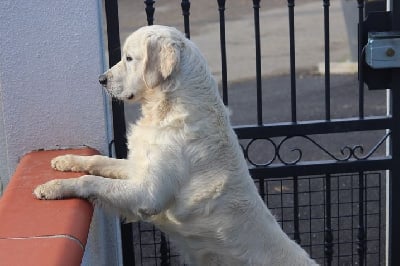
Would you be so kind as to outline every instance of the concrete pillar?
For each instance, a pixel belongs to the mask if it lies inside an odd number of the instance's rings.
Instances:
[[[0,6],[0,155],[0,178],[2,185],[6,186],[21,156],[30,151],[40,149],[49,149],[87,145],[96,149],[104,154],[108,154],[108,102],[97,80],[98,75],[104,71],[101,0],[40,1],[4,0]],[[92,225],[84,261],[85,265],[118,265],[120,259],[118,218],[107,216],[97,209]]]

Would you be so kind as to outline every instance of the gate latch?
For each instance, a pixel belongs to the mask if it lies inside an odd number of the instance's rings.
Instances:
[[[368,42],[365,48],[365,56],[366,62],[371,68],[375,69],[396,68],[400,68],[400,32],[368,32]]]

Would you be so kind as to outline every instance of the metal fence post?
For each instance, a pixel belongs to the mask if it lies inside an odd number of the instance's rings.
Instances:
[[[109,67],[111,67],[121,60],[121,54],[119,30],[118,8],[118,4],[117,0],[105,0],[105,8],[107,27],[107,34],[109,58]],[[115,154],[117,158],[127,158],[126,133],[126,129],[124,109],[124,105],[121,101],[113,100],[112,102],[113,129],[114,137],[113,143],[115,148]],[[123,263],[125,266],[134,265],[135,261],[134,257],[133,238],[132,224],[121,224],[121,237],[122,241]]]
[[[394,162],[389,180],[389,229],[388,242],[389,246],[388,259],[389,265],[395,266],[396,265],[400,265],[400,256],[398,250],[400,246],[400,214],[398,208],[400,201],[400,168],[398,164],[400,161],[400,68],[392,69],[392,76],[391,74],[392,82],[392,108],[393,126],[391,142],[391,149],[393,161]],[[400,1],[396,0],[391,0],[391,7],[392,31],[400,31]]]

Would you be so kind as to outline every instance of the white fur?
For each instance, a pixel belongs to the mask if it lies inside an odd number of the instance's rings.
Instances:
[[[88,198],[119,213],[131,221],[142,220],[151,222],[169,235],[192,265],[315,265],[303,249],[285,234],[260,197],[250,175],[236,136],[229,122],[228,112],[224,106],[218,93],[217,86],[203,57],[195,45],[175,29],[163,26],[151,26],[141,28],[128,37],[123,50],[123,59],[106,73],[108,81],[107,90],[113,96],[121,100],[141,102],[143,116],[131,127],[128,137],[129,154],[127,160],[110,159],[104,156],[83,156],[67,155],[53,159],[52,167],[61,171],[84,171],[89,174],[76,179],[51,181],[35,189],[34,194],[41,199],[56,199],[68,197],[79,197]]]

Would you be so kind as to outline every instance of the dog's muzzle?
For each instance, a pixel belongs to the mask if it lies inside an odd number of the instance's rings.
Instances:
[[[99,83],[103,86],[105,87],[107,84],[107,75],[103,74],[99,76]]]

